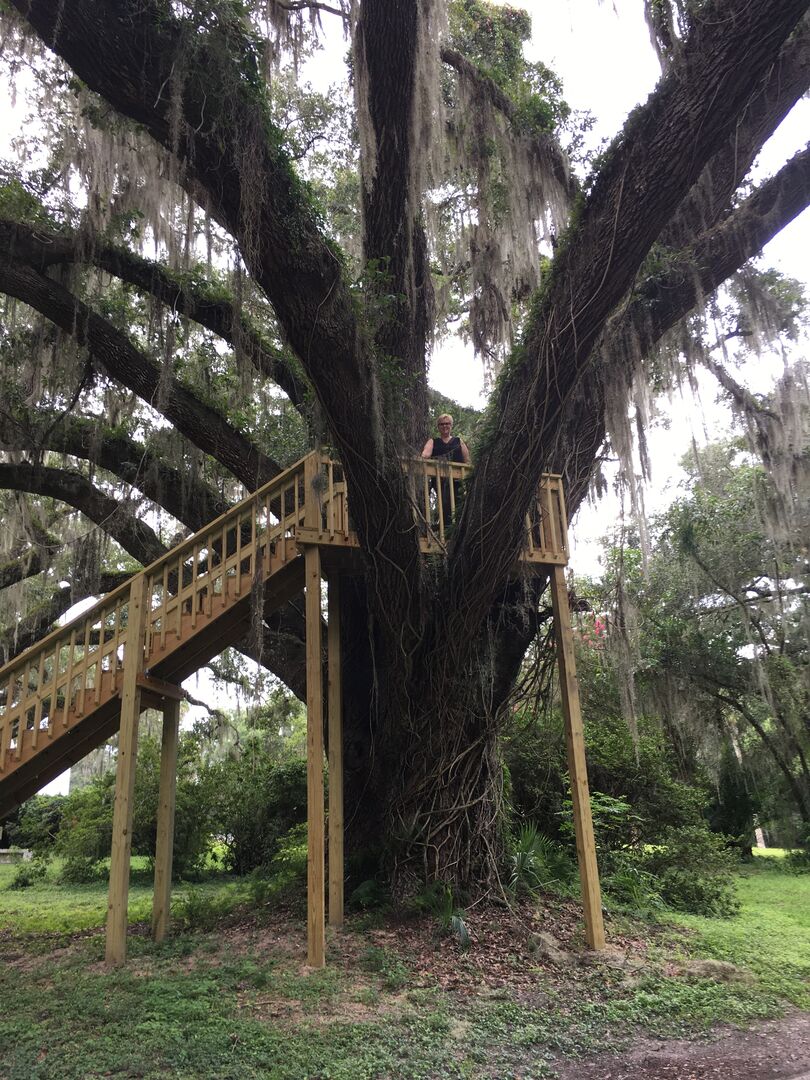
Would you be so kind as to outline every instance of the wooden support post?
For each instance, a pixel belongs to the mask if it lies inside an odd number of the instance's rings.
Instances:
[[[328,589],[328,744],[329,808],[328,826],[329,832],[328,856],[329,870],[329,925],[342,927],[344,919],[344,820],[343,797],[342,698],[340,633],[340,580],[335,576],[330,579]]]
[[[117,760],[106,937],[106,963],[110,966],[122,965],[125,960],[133,803],[141,692],[137,679],[143,664],[143,641],[148,611],[145,574],[140,574],[131,581],[121,701],[121,717]]]
[[[305,549],[307,695],[307,788],[308,856],[308,964],[316,968],[324,967],[325,961],[324,807],[323,774],[323,686],[321,660],[320,552],[317,545],[307,545]],[[307,500],[311,498],[311,492],[307,489]]]
[[[589,793],[582,721],[573,645],[573,639],[564,570],[563,566],[554,566],[551,573],[552,602],[565,726],[576,841],[583,900],[586,935],[589,946],[594,950],[602,950],[605,944],[600,888]]]
[[[163,721],[155,864],[152,928],[152,937],[157,943],[164,940],[169,927],[176,795],[176,770],[179,733],[180,701],[173,698],[165,698],[163,706]]]

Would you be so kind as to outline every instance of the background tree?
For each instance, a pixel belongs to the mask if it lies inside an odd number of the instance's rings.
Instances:
[[[681,776],[692,782],[701,770],[713,776],[718,791],[714,818],[746,848],[751,844],[754,811],[773,836],[790,845],[806,835],[810,805],[808,663],[808,618],[807,502],[797,500],[786,509],[776,483],[739,438],[709,446],[688,458],[688,491],[652,526],[652,548],[645,563],[638,548],[613,549],[601,599],[596,601],[609,629],[600,657],[608,683],[626,681],[633,691],[624,695],[624,709],[658,715],[680,761]],[[807,431],[798,458],[806,461]]]
[[[587,489],[610,415],[619,414],[648,350],[808,203],[810,157],[802,150],[772,178],[748,193],[742,186],[755,155],[808,85],[806,0],[677,4],[668,36],[661,33],[660,5],[650,5],[666,70],[654,94],[633,114],[580,189],[551,130],[566,114],[553,76],[520,60],[526,16],[467,2],[451,5],[456,37],[446,36],[440,2],[365,0],[354,8],[274,3],[257,11],[218,2],[123,4],[103,11],[91,0],[21,0],[7,20],[7,60],[13,72],[25,61],[40,89],[37,154],[4,185],[0,289],[23,306],[3,331],[7,393],[4,486],[68,504],[111,534],[141,563],[164,542],[140,520],[147,507],[193,529],[212,506],[272,477],[282,467],[285,423],[306,442],[326,432],[346,470],[367,571],[345,591],[347,759],[357,843],[382,838],[385,863],[402,885],[416,874],[479,887],[492,880],[501,845],[498,730],[524,651],[540,623],[539,583],[511,582],[527,508],[543,469],[563,472],[573,512]],[[452,276],[478,347],[515,337],[478,438],[475,469],[444,561],[422,561],[399,458],[424,439],[427,353],[435,312],[428,220],[454,182],[478,216],[469,236],[469,265]],[[350,26],[358,154],[346,145],[333,191],[359,195],[359,275],[338,246],[340,195],[333,195],[328,220],[292,160],[307,143],[291,133],[290,98],[268,89],[266,58],[312,40],[304,28],[330,16]],[[292,605],[241,645],[295,689],[301,686],[301,619]],[[556,248],[543,274],[535,240],[541,220],[557,230]],[[36,541],[23,513],[14,523],[16,559],[26,558]],[[455,165],[435,152],[437,128],[455,136]],[[329,118],[299,109],[302,126],[327,127]],[[468,129],[471,96],[482,103],[479,129]],[[359,181],[353,189],[346,172],[356,160]]]

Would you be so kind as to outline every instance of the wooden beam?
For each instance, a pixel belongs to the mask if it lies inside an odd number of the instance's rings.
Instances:
[[[343,796],[342,700],[340,630],[340,580],[335,576],[329,580],[328,595],[328,752],[329,800],[328,832],[329,894],[329,925],[342,927],[344,919],[344,819]]]
[[[311,967],[321,968],[325,962],[324,805],[323,774],[323,694],[321,656],[321,629],[320,554],[317,545],[309,545],[305,549],[307,697],[307,794],[308,850],[308,962]],[[308,500],[313,494],[307,489]]]
[[[143,668],[143,642],[149,606],[146,595],[146,576],[142,573],[131,579],[121,703],[121,715],[117,761],[106,938],[106,963],[110,966],[119,966],[125,962],[133,803],[141,693],[137,678]]]
[[[176,795],[176,771],[179,735],[180,701],[175,697],[166,697],[163,706],[163,721],[155,864],[152,928],[152,937],[157,943],[164,940],[169,927]]]
[[[585,753],[584,737],[576,670],[570,614],[564,568],[555,565],[551,572],[552,603],[565,727],[577,851],[580,873],[587,942],[594,951],[605,947],[605,939],[598,868],[594,838]]]
[[[154,697],[165,699],[172,699],[179,702],[185,700],[185,695],[182,687],[174,683],[161,679],[149,674],[142,673],[138,677],[138,686],[143,690],[150,691]]]

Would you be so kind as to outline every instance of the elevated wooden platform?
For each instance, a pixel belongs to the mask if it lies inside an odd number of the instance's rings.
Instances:
[[[108,927],[108,962],[120,963],[125,955],[129,850],[138,714],[149,705],[164,711],[164,743],[155,902],[155,933],[161,937],[167,926],[173,825],[174,781],[180,682],[248,633],[257,604],[267,615],[306,588],[310,855],[309,963],[322,965],[324,932],[321,637],[320,576],[361,569],[359,541],[352,527],[350,493],[340,464],[316,450],[90,608],[0,669],[0,818],[120,729]],[[570,637],[563,569],[568,560],[566,513],[560,477],[544,476],[526,519],[525,541],[516,572],[551,572],[559,634]],[[424,554],[442,553],[456,514],[456,499],[470,467],[462,464],[419,459],[403,462],[412,500],[415,528]],[[330,823],[330,914],[342,907],[342,815],[338,801]],[[330,584],[330,727],[339,713],[340,696],[335,584]],[[342,766],[330,745],[330,797],[341,798]],[[601,909],[593,900],[585,922],[590,926]],[[571,651],[565,685],[575,683]],[[584,749],[571,772],[584,774]]]

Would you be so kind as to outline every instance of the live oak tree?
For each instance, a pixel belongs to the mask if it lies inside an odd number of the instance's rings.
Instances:
[[[3,412],[1,485],[33,501],[7,494],[31,550],[15,550],[4,573],[42,574],[56,499],[68,503],[115,538],[139,564],[153,558],[165,541],[137,515],[151,505],[191,529],[280,471],[287,444],[327,437],[344,464],[367,571],[348,586],[345,608],[347,764],[355,843],[375,847],[400,886],[416,875],[480,888],[495,879],[501,845],[499,723],[524,652],[542,620],[541,582],[512,579],[527,509],[543,469],[563,473],[572,513],[584,497],[607,431],[659,341],[805,207],[810,197],[810,154],[804,148],[765,183],[746,186],[752,161],[810,82],[808,0],[707,0],[648,5],[665,73],[580,186],[554,136],[567,111],[551,73],[521,60],[525,15],[457,0],[449,36],[440,0],[366,0],[353,4],[272,0],[258,10],[223,0],[169,4],[159,0],[13,0],[4,43],[12,70],[25,58],[48,91],[41,96],[41,141],[53,138],[51,159],[22,179],[9,176],[0,205],[0,290],[26,307],[3,329],[4,368],[21,363],[25,378]],[[479,434],[475,465],[445,559],[423,560],[399,456],[417,451],[427,429],[426,359],[435,318],[463,314],[479,351],[508,352]],[[358,155],[345,139],[338,166],[303,181],[296,166],[331,122],[336,139],[348,124],[296,106],[290,84],[267,78],[265,61],[285,43],[304,48],[310,32],[305,17],[350,28]],[[292,604],[243,644],[295,690],[302,686],[301,618]],[[59,181],[88,187],[81,212],[55,197]],[[350,235],[357,203],[362,241],[356,254],[335,242]],[[163,253],[151,261],[137,245],[138,233]],[[542,221],[554,251],[539,259]],[[447,240],[448,223],[460,226],[461,243]]]

